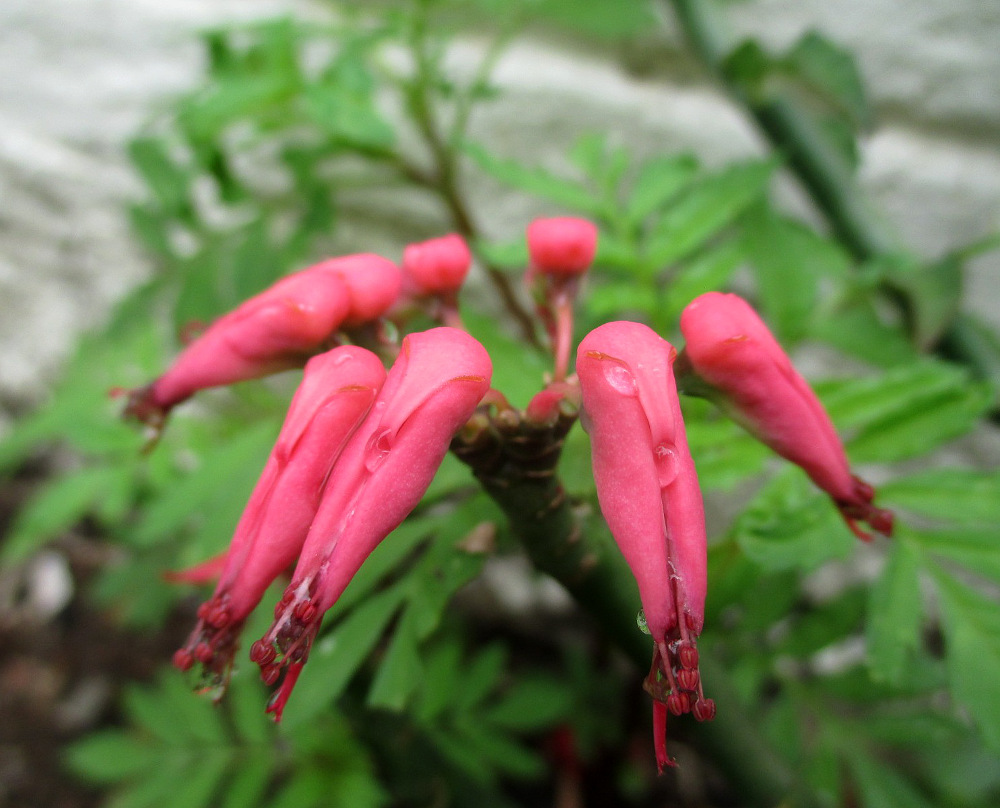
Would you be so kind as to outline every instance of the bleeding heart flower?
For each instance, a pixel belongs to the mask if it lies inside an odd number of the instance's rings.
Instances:
[[[150,384],[130,392],[124,414],[159,429],[171,409],[200,390],[256,378],[303,365],[309,357],[327,348],[335,333],[342,328],[358,326],[381,316],[397,298],[401,284],[400,270],[392,262],[373,254],[360,254],[331,259],[286,277],[214,322],[182,351],[166,372]]]
[[[579,345],[576,367],[582,394],[584,425],[591,437],[594,474],[601,511],[637,582],[646,624],[654,641],[653,663],[645,686],[658,704],[654,706],[655,749],[659,768],[672,764],[665,750],[666,710],[678,715],[690,712],[699,720],[714,718],[715,702],[704,697],[698,666],[696,639],[703,627],[707,579],[707,553],[703,504],[694,464],[689,452],[672,367],[676,354],[672,346],[643,324],[613,321],[592,331]]]
[[[368,555],[417,505],[432,480],[456,432],[470,418],[489,387],[493,368],[486,350],[466,332],[444,327],[408,335],[368,416],[345,447],[336,464],[311,527],[293,577],[275,611],[276,619],[268,633],[251,648],[251,659],[260,664],[262,679],[273,685],[284,670],[285,676],[268,709],[278,720],[304,664],[324,612],[333,605]]]
[[[344,446],[369,411],[387,374],[374,353],[355,346],[342,346],[310,359],[272,452],[245,509],[223,561],[220,577],[214,595],[198,609],[199,621],[184,647],[174,655],[175,666],[187,671],[196,661],[202,663],[207,686],[218,690],[218,696],[225,687],[243,623],[274,579],[294,562],[302,548],[328,478]],[[173,574],[175,579],[197,579],[205,565],[198,565],[192,574]]]
[[[711,292],[694,299],[682,313],[680,326],[687,342],[677,367],[696,376],[689,381],[692,393],[704,394],[777,454],[800,466],[818,486],[831,496],[850,528],[860,539],[871,540],[871,535],[858,528],[857,521],[867,523],[872,529],[889,537],[893,529],[893,512],[873,506],[874,488],[851,474],[845,451],[831,421],[812,389],[795,368],[762,320],[746,301],[736,295]]]

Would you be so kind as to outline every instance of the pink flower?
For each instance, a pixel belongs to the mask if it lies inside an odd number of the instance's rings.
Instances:
[[[589,268],[595,258],[597,242],[597,228],[591,221],[574,217],[557,217],[555,218],[537,219],[530,223],[527,229],[527,242],[533,270],[541,274],[554,275],[580,275]]]
[[[681,358],[708,388],[705,394],[722,407],[730,416],[778,454],[801,467],[817,485],[831,496],[851,529],[860,539],[871,540],[871,536],[858,528],[857,521],[865,522],[874,530],[888,536],[892,533],[893,513],[873,506],[874,488],[851,474],[842,444],[825,409],[755,311],[739,296],[712,292],[696,298],[681,314],[681,328],[687,343]]]
[[[400,272],[393,263],[376,255],[362,254],[331,259],[286,277],[214,322],[179,355],[165,373],[145,387],[130,391],[125,414],[159,429],[171,409],[200,390],[251,379],[303,365],[310,356],[326,348],[335,333],[343,327],[353,327],[379,317],[395,301],[401,286]]]
[[[465,240],[457,234],[450,234],[442,237],[408,245],[404,250],[402,268],[407,279],[419,294],[430,295],[454,295],[461,287],[470,269],[472,257]]]
[[[222,564],[221,575],[213,597],[199,608],[199,622],[183,648],[174,655],[175,666],[185,670],[200,661],[210,686],[222,688],[227,680],[243,623],[272,581],[296,559],[304,543],[328,477],[348,438],[368,414],[387,373],[374,353],[358,347],[344,345],[310,359],[277,440],[243,514]],[[214,570],[211,563],[197,566],[192,573],[174,574],[174,578],[197,580],[203,568]]]
[[[699,673],[696,640],[703,627],[707,579],[706,538],[703,505],[694,465],[689,451],[672,369],[676,353],[672,346],[643,324],[613,321],[592,331],[579,345],[576,365],[582,394],[583,422],[591,438],[594,474],[601,511],[637,582],[646,623],[655,643],[653,665],[645,686],[660,705],[653,708],[658,767],[671,764],[665,745],[666,709],[677,715],[691,711],[699,721],[714,717],[714,702],[704,697]]]
[[[456,431],[471,417],[490,384],[492,365],[484,348],[464,331],[443,327],[407,336],[369,415],[345,447],[337,461],[305,543],[293,577],[275,611],[276,619],[268,633],[251,648],[251,659],[261,665],[262,679],[273,685],[285,670],[285,676],[268,709],[278,720],[305,661],[324,612],[333,605],[368,555],[416,507],[436,472]]]

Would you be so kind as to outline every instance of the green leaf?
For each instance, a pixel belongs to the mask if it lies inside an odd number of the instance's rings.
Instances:
[[[203,455],[197,468],[174,484],[145,510],[141,520],[129,537],[137,546],[148,546],[175,537],[177,533],[208,517],[216,517],[211,521],[224,529],[217,534],[222,542],[232,532],[279,431],[275,424],[265,422],[253,425],[227,442],[213,447]]]
[[[685,194],[676,201],[655,225],[647,243],[644,264],[649,274],[655,274],[667,266],[689,255],[702,246],[726,227],[744,210],[765,193],[777,163],[773,162],[756,161],[732,165],[693,184]]]
[[[815,492],[810,483],[800,471],[790,469],[772,480],[750,504],[733,528],[735,539],[745,554],[768,572],[794,568],[808,571],[829,560],[846,558],[853,549],[855,541],[826,497]]]
[[[1000,524],[1000,471],[986,472],[957,468],[930,470],[888,481],[879,487],[880,499],[889,506],[901,509],[933,519],[966,526],[980,525],[985,526]]]
[[[805,335],[814,319],[821,278],[844,276],[849,264],[848,256],[838,247],[801,224],[777,215],[765,205],[756,205],[745,215],[743,240],[748,256],[754,267],[758,296],[762,312],[781,340],[794,341]]]
[[[885,283],[904,294],[911,311],[913,337],[917,345],[926,349],[935,344],[952,323],[960,310],[962,301],[963,269],[961,261],[953,256],[947,256],[935,262],[922,263],[914,256],[905,255],[899,256],[888,256],[883,260],[881,269]]]
[[[919,576],[920,557],[907,542],[898,537],[890,550],[882,574],[871,591],[866,635],[869,667],[875,679],[894,684],[900,681],[911,652],[919,647],[922,610]]]
[[[422,679],[422,665],[419,650],[419,641],[412,610],[406,610],[395,630],[387,653],[381,660],[373,683],[368,693],[367,702],[369,707],[401,712]]]
[[[848,116],[858,128],[870,124],[870,113],[862,80],[852,52],[840,47],[818,32],[810,31],[801,38],[783,59],[783,65],[801,81]]]
[[[933,570],[943,609],[946,638],[946,654],[951,685],[955,698],[967,708],[973,720],[979,727],[987,744],[995,751],[1000,750],[1000,604],[963,584],[940,570]]]
[[[469,663],[462,668],[462,687],[454,693],[453,708],[456,715],[471,713],[498,685],[507,665],[507,651],[505,647],[494,643],[477,653]]]
[[[44,486],[19,513],[4,544],[0,557],[6,563],[12,563],[23,559],[38,549],[46,542],[59,536],[97,508],[106,500],[117,500],[128,495],[132,488],[132,472],[130,468],[117,466],[88,467],[55,479]]]
[[[964,370],[942,363],[924,361],[893,370],[880,376],[838,383],[821,397],[838,428],[848,431],[848,453],[854,462],[892,462],[928,452],[945,442],[969,432],[989,406],[991,398],[985,387],[971,382]]]
[[[970,528],[966,527],[949,529],[913,531],[914,540],[926,551],[962,564],[970,570],[980,575],[1000,581],[1000,538],[997,534],[995,526],[985,528]]]
[[[814,317],[809,330],[810,335],[829,344],[842,351],[884,368],[913,364],[918,358],[918,352],[904,332],[902,324],[884,321],[877,311],[872,298],[859,295],[857,299],[844,303],[831,311],[820,312],[818,317]]]
[[[148,745],[138,744],[133,736],[121,730],[108,730],[88,735],[67,748],[66,761],[74,772],[90,781],[100,783],[113,783],[132,778],[157,767],[160,757],[158,750]]]
[[[483,719],[491,725],[513,732],[536,732],[570,719],[573,707],[573,688],[553,679],[521,674],[501,700],[483,713]]]
[[[715,243],[688,259],[671,278],[665,290],[666,303],[662,308],[658,324],[663,331],[676,328],[681,312],[694,299],[704,293],[724,288],[734,273],[746,260],[744,246],[739,239],[725,239]]]
[[[283,725],[288,728],[294,728],[313,719],[337,699],[358,669],[381,638],[386,627],[396,612],[404,596],[405,588],[399,584],[373,596],[357,607],[330,632],[322,636],[310,650],[309,663],[304,668],[296,687],[295,697],[290,700],[283,714]]]
[[[579,211],[596,217],[603,209],[603,203],[585,186],[577,181],[561,178],[539,167],[527,167],[513,160],[506,160],[495,156],[481,145],[468,141],[464,146],[465,153],[484,171],[504,183],[512,187],[551,201],[573,211]]]
[[[850,768],[866,808],[933,808],[934,804],[919,792],[914,784],[902,776],[896,771],[861,753],[855,753],[849,757]]]
[[[169,154],[166,142],[162,138],[150,137],[138,137],[129,143],[128,149],[129,157],[157,201],[163,212],[168,216],[190,216],[189,190],[192,179],[189,171],[179,166],[173,157]]]
[[[304,96],[306,110],[311,119],[322,127],[328,134],[356,146],[379,149],[386,149],[392,146],[396,136],[393,129],[381,116],[375,107],[373,98],[369,95],[349,91],[333,77],[330,83],[307,85]]]
[[[638,225],[649,216],[662,208],[679,194],[697,174],[699,166],[696,158],[689,154],[654,157],[642,163],[639,168],[638,178],[631,190],[625,210],[625,216],[631,224]]]

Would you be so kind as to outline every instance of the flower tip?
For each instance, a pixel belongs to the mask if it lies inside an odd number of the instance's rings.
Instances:
[[[265,713],[271,715],[275,723],[280,723],[283,715],[283,711],[289,699],[305,663],[294,663],[287,668],[277,690],[273,693],[268,702]]]
[[[586,271],[593,262],[596,252],[598,233],[597,227],[591,221],[575,217],[556,217],[533,220],[529,225],[526,233],[529,253],[533,268],[542,274],[557,275],[579,275]]]

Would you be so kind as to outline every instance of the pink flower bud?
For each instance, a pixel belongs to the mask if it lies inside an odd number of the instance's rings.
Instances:
[[[470,269],[472,257],[464,239],[455,233],[446,236],[408,245],[404,250],[402,266],[404,274],[419,294],[432,295],[447,295],[456,293],[462,285]]]
[[[875,530],[889,536],[892,531],[892,513],[873,506],[874,489],[850,473],[844,448],[825,409],[755,311],[737,295],[710,292],[697,298],[681,314],[681,329],[687,342],[683,355],[693,372],[710,388],[708,393],[730,416],[779,455],[802,467],[815,484],[831,496],[853,532],[867,541],[872,537],[857,527],[856,520],[868,523]]]
[[[343,321],[345,327],[355,327],[376,319],[384,314],[397,301],[402,283],[402,274],[396,264],[378,255],[363,253],[329,259],[313,266],[305,271],[335,275],[344,283],[348,290],[350,303],[348,312]]]
[[[322,350],[341,327],[355,326],[381,316],[399,295],[401,280],[399,269],[388,260],[375,255],[361,254],[332,259],[286,277],[214,322],[179,355],[165,373],[149,385],[130,392],[125,414],[159,429],[171,409],[200,390],[256,378],[303,365],[310,356]]]
[[[556,217],[558,218],[537,219],[530,223],[527,229],[527,242],[533,270],[543,275],[580,275],[589,268],[595,258],[597,242],[597,227],[592,223],[582,218],[570,217]]]
[[[368,413],[387,374],[375,354],[355,346],[343,346],[313,358],[307,363],[301,384],[293,398],[282,429],[240,521],[226,555],[214,595],[199,611],[199,622],[185,646],[180,661],[202,660],[207,678],[220,685],[226,682],[242,624],[273,580],[296,560],[318,507],[325,483],[347,440]],[[207,648],[203,660],[193,654],[198,647]]]
[[[592,331],[579,345],[576,365],[582,394],[583,422],[591,438],[594,474],[601,511],[637,582],[645,618],[655,644],[653,663],[646,686],[656,701],[656,725],[665,728],[665,704],[672,712],[685,711],[702,692],[695,641],[703,626],[707,579],[707,554],[703,504],[694,465],[689,451],[672,369],[676,353],[672,346],[643,324],[613,321]],[[661,770],[665,760],[665,740],[657,739],[657,757]],[[695,691],[695,698],[677,695],[682,691]]]
[[[445,327],[408,335],[370,413],[341,453],[314,519],[291,582],[276,612],[276,620],[262,642],[264,646],[277,649],[277,661],[267,663],[285,668],[287,673],[268,710],[278,719],[307,656],[324,612],[335,602],[368,555],[419,503],[448,449],[452,437],[472,415],[489,386],[492,368],[487,352],[474,338],[459,330]]]

